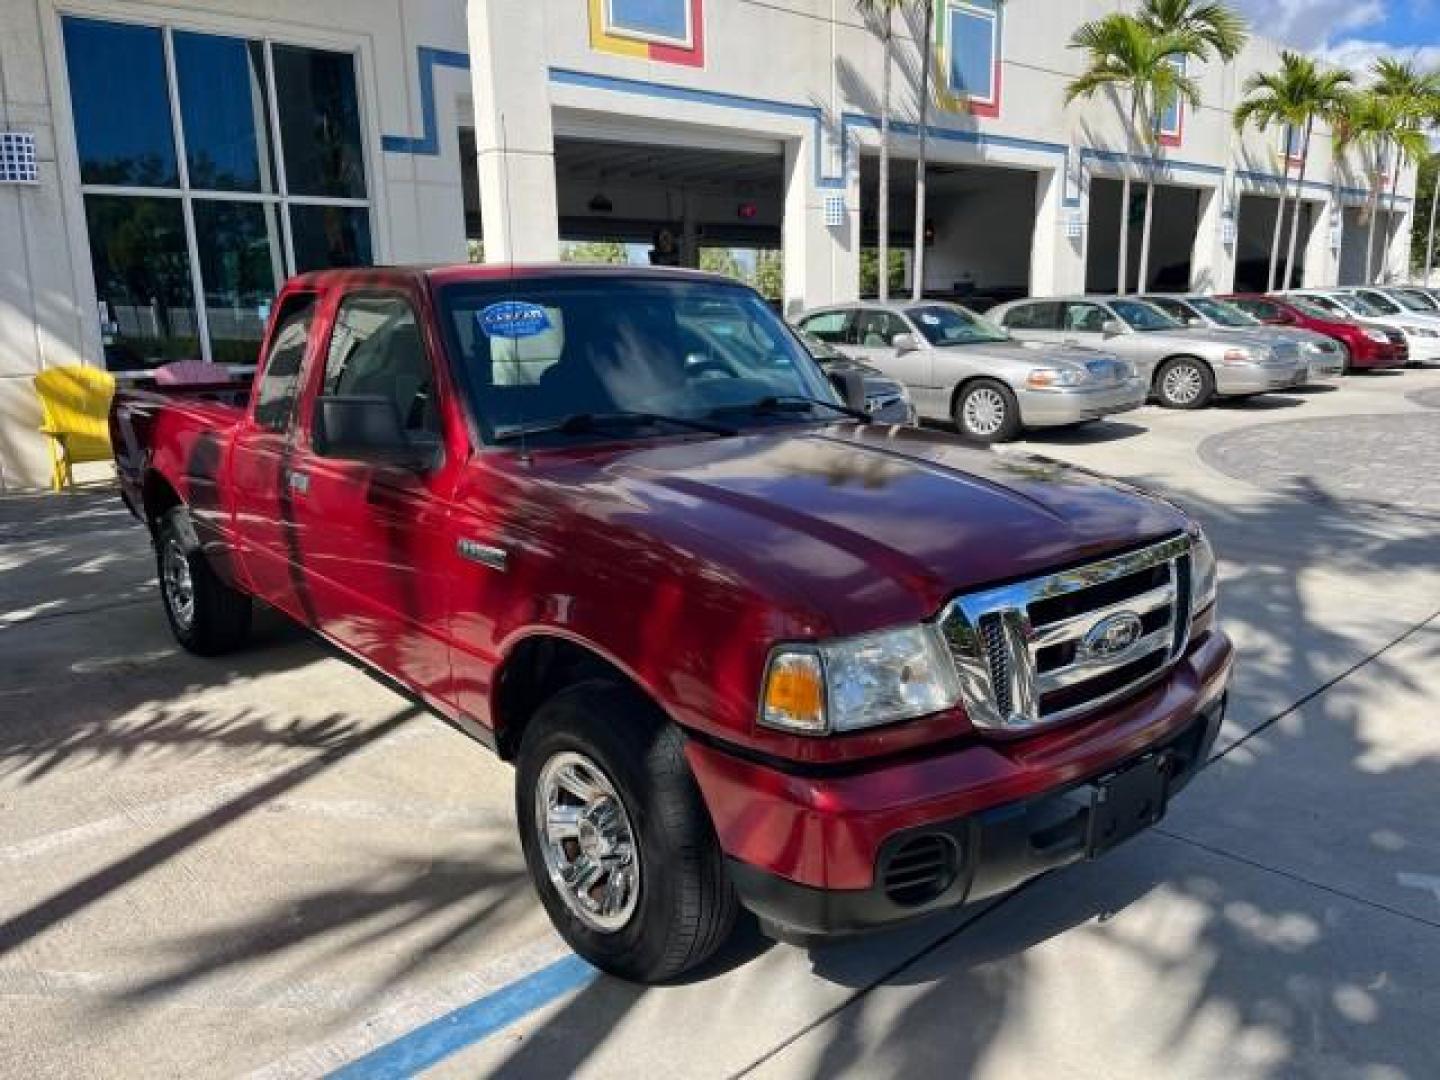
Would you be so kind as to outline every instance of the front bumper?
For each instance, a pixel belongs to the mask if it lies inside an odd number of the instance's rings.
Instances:
[[[1244,364],[1222,365],[1215,367],[1216,391],[1222,395],[1241,395],[1288,389],[1304,385],[1307,377],[1307,368],[1304,362],[1298,365],[1260,365]]]
[[[1136,409],[1144,404],[1148,392],[1142,380],[1132,379],[1118,386],[1092,389],[1017,390],[1022,424],[1029,427],[1038,427],[1074,424]]]
[[[1430,364],[1440,362],[1440,338],[1428,338],[1406,333],[1408,349],[1408,362],[1412,364]]]
[[[1194,774],[1218,731],[1234,653],[1227,637],[1213,629],[1198,637],[1185,657],[1165,677],[1127,703],[1096,716],[1018,740],[975,739],[953,749],[872,765],[818,772],[744,759],[694,739],[687,744],[687,755],[706,802],[741,900],[784,936],[839,934],[871,928],[1003,892],[1042,872],[1085,857],[1086,808],[1076,804],[1077,793],[1095,779],[1163,749],[1176,755],[1170,790],[1175,792]],[[919,902],[897,902],[885,877],[897,852],[916,837],[944,836],[959,855],[954,877],[942,891]]]

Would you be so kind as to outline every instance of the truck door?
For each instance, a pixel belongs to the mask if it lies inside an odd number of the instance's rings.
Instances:
[[[230,491],[233,499],[239,558],[245,577],[257,597],[307,624],[315,625],[316,617],[300,559],[299,522],[296,516],[293,433],[297,402],[300,396],[319,298],[315,292],[294,292],[283,297],[257,378],[250,409],[237,432],[230,459]]]
[[[305,399],[294,467],[303,481],[294,503],[301,522],[301,556],[316,605],[320,628],[329,636],[435,702],[447,701],[449,669],[447,572],[454,560],[447,544],[449,503],[465,453],[464,445],[447,446],[442,405],[445,390],[437,377],[436,352],[429,347],[419,297],[406,292],[365,289],[339,297],[328,340],[315,362],[323,367],[313,393]],[[430,459],[421,467],[368,463],[332,454],[313,437],[315,412],[326,397],[381,398],[391,402],[408,442]]]

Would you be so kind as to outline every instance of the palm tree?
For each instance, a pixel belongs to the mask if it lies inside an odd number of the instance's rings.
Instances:
[[[1285,289],[1291,288],[1304,181],[1314,124],[1317,119],[1332,120],[1343,112],[1352,78],[1348,72],[1322,69],[1312,58],[1286,50],[1281,52],[1281,66],[1278,71],[1252,74],[1243,85],[1244,98],[1235,109],[1233,119],[1237,131],[1252,123],[1262,131],[1277,123],[1287,130],[1286,160],[1282,180],[1281,199],[1275,221],[1267,286],[1271,291],[1275,288],[1280,239],[1286,203],[1290,164],[1288,131],[1301,133],[1300,161],[1283,284]]]
[[[870,23],[877,24],[884,52],[880,128],[880,147],[878,213],[878,264],[881,269],[878,279],[878,294],[881,301],[888,300],[889,284],[889,179],[890,111],[894,38],[894,13],[905,5],[908,0],[857,0],[857,5]]]
[[[1228,5],[1200,0],[1145,0],[1136,18],[1154,34],[1190,33],[1202,40],[1207,50],[1196,58],[1207,61],[1209,50],[1226,62],[1236,58],[1247,42],[1249,29],[1247,21]]]
[[[1412,62],[1380,57],[1372,64],[1373,88],[1375,92],[1402,103],[1402,118],[1390,142],[1394,153],[1387,223],[1387,230],[1394,216],[1399,176],[1402,166],[1408,162],[1417,162],[1430,151],[1422,129],[1435,108],[1434,104],[1440,93],[1440,74],[1418,72]]]
[[[1182,71],[1178,63],[1188,57],[1204,58],[1210,46],[1192,29],[1157,33],[1138,18],[1127,14],[1113,14],[1081,25],[1073,35],[1069,46],[1088,53],[1088,68],[1066,86],[1066,103],[1093,96],[1103,89],[1129,92],[1128,133],[1139,140],[1147,155],[1153,153],[1158,137],[1157,118],[1179,99],[1197,108],[1201,100],[1197,83]],[[1127,291],[1131,180],[1127,170],[1122,176],[1118,291],[1122,294]],[[1149,248],[1156,177],[1153,169],[1146,179],[1146,197],[1139,276],[1140,289],[1147,285]]]
[[[1367,201],[1368,224],[1365,259],[1366,282],[1374,280],[1374,250],[1377,220],[1380,212],[1385,170],[1390,167],[1393,171],[1389,212],[1393,216],[1395,192],[1399,172],[1405,160],[1417,160],[1429,150],[1421,128],[1417,102],[1412,98],[1384,93],[1374,87],[1351,95],[1337,133],[1336,144],[1339,151],[1353,145],[1359,150],[1370,181],[1370,189]]]
[[[918,151],[915,179],[915,210],[912,297],[917,302],[923,299],[925,248],[926,187],[928,118],[932,76],[934,0],[914,0],[923,10],[922,20],[923,28],[920,44],[922,51],[921,77],[919,90]]]

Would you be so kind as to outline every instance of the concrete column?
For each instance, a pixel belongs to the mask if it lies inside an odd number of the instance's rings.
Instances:
[[[467,0],[467,15],[471,78],[475,112],[479,182],[486,262],[554,261],[559,255],[558,218],[552,121],[546,62],[544,5],[499,3],[488,0]]]
[[[1413,223],[1413,214],[1402,205],[1396,207],[1392,214],[1381,222],[1389,224],[1389,230],[1387,234],[1388,243],[1384,250],[1384,270],[1381,274],[1382,280],[1393,282],[1403,282],[1409,279],[1409,255]]]
[[[800,138],[786,141],[784,157],[785,180],[782,237],[784,261],[784,304],[787,315],[815,305],[852,300],[859,295],[859,198],[858,169],[850,168],[845,187],[821,186],[817,181],[815,135],[813,131]],[[839,226],[826,225],[827,199],[839,199],[844,206]]]
[[[1191,287],[1198,292],[1228,292],[1233,289],[1238,225],[1238,206],[1227,207],[1225,191],[1232,189],[1228,174],[1219,187],[1201,189],[1196,235],[1192,251]]]
[[[1322,203],[1313,203],[1312,226],[1308,236],[1302,238],[1304,245],[1303,276],[1302,285],[1306,288],[1320,288],[1335,284],[1338,274],[1337,249],[1332,246],[1332,230],[1340,227],[1333,222],[1338,222],[1341,211],[1339,203],[1333,197]]]
[[[1035,173],[1035,219],[1031,244],[1029,292],[1034,296],[1056,295],[1064,290],[1060,284],[1062,273],[1072,272],[1073,268],[1065,264],[1075,260],[1077,243],[1067,237],[1065,220],[1068,213],[1063,206],[1065,181],[1063,167]],[[1079,271],[1083,281],[1083,256],[1079,261]]]

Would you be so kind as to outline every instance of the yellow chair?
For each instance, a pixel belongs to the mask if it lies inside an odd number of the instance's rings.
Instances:
[[[112,451],[108,428],[108,411],[115,388],[115,379],[109,373],[93,367],[76,365],[46,369],[33,378],[42,409],[41,432],[51,438],[52,486],[57,492],[73,484],[73,464],[112,460]]]

